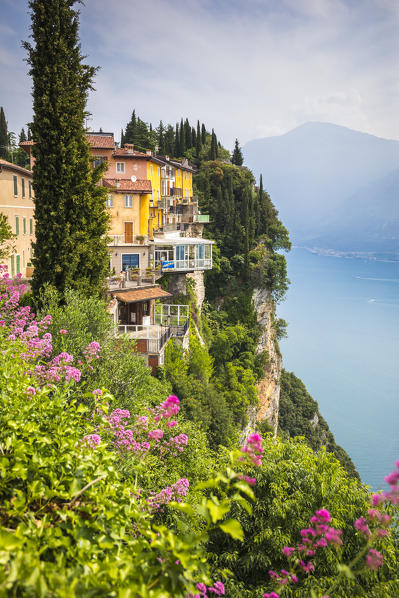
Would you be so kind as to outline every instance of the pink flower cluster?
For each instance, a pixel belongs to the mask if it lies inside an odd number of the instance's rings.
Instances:
[[[164,430],[160,427],[153,429],[149,429],[150,419],[146,416],[135,416],[135,421],[129,428],[130,412],[127,410],[117,409],[110,414],[107,419],[112,431],[116,447],[121,450],[134,452],[139,456],[151,451],[157,451],[162,456],[168,454],[175,456],[184,450],[188,443],[188,439],[187,435],[182,433],[168,438],[169,429],[177,425],[177,421],[169,422],[164,420],[174,416],[179,410],[179,399],[174,396],[170,396],[164,403],[150,410],[153,414],[154,418],[159,427],[162,420],[166,426]],[[173,422],[173,426],[169,425]]]
[[[314,556],[315,552],[320,548],[326,547],[327,545],[340,546],[342,543],[342,531],[329,526],[330,518],[330,513],[325,509],[320,509],[310,520],[311,526],[300,531],[302,540],[295,548],[286,546],[282,550],[283,554],[289,559],[295,559],[296,563],[303,572],[309,573],[314,571],[314,564],[308,559]],[[294,574],[283,569],[280,574],[270,569],[269,574],[279,585],[285,585],[289,583],[297,583],[298,577]]]
[[[216,596],[225,596],[225,588],[222,582],[219,581],[214,583],[212,587],[208,587],[203,583],[199,583],[195,586],[199,593],[195,593],[195,594],[191,592],[187,598],[211,598],[211,595]]]
[[[41,383],[50,382],[50,383],[57,382],[62,380],[69,381],[73,380],[79,382],[81,378],[81,370],[70,365],[74,359],[72,355],[65,352],[63,352],[56,356],[46,365],[39,365],[34,368],[33,373]]]
[[[99,343],[95,341],[93,341],[84,349],[83,353],[85,358],[87,362],[89,362],[94,359],[99,359],[99,354],[101,350],[101,347]]]
[[[178,413],[180,408],[179,405],[179,401],[178,397],[174,395],[169,395],[165,402],[164,402],[153,410],[154,416],[154,420],[157,421],[161,420],[162,418],[169,419]]]
[[[262,462],[262,454],[264,450],[262,446],[262,439],[260,435],[255,433],[247,437],[247,438],[241,450],[242,452],[246,454],[252,464],[256,466],[260,466]],[[242,457],[241,460],[245,460]]]
[[[86,436],[85,436],[83,440],[90,448],[94,449],[99,445],[101,440],[99,435],[97,434],[90,434]]]
[[[162,506],[167,504],[173,500],[180,502],[182,497],[186,496],[189,488],[189,482],[186,478],[182,478],[174,484],[163,489],[158,493],[151,493],[152,495],[148,500],[149,505],[151,509],[158,509]]]

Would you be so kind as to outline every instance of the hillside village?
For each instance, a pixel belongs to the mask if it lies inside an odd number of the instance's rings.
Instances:
[[[173,275],[169,288],[177,292],[186,291],[186,275],[212,269],[212,241],[202,237],[204,224],[209,223],[209,215],[200,213],[197,199],[193,194],[193,175],[196,169],[185,159],[177,160],[167,156],[154,155],[150,149],[145,152],[136,150],[133,144],[125,143],[121,149],[115,141],[113,133],[91,132],[86,135],[90,147],[92,169],[106,161],[107,167],[99,183],[108,190],[106,205],[110,215],[109,243],[110,273],[108,280],[109,310],[119,331],[137,339],[137,350],[147,356],[149,365],[154,369],[163,363],[165,344],[171,336],[185,338],[188,334],[188,306],[173,305],[173,294],[162,289],[156,282],[166,272]],[[20,145],[29,156],[30,171],[1,159],[0,188],[0,211],[6,214],[15,234],[15,249],[8,259],[10,275],[20,274],[29,280],[33,271],[31,262],[34,233],[34,206],[32,185],[33,153],[34,141],[23,141]],[[166,300],[166,306],[156,304],[156,300]]]

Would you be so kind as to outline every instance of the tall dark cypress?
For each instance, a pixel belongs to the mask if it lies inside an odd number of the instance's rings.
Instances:
[[[202,145],[205,145],[206,141],[206,129],[204,124],[202,124],[201,131],[201,141]]]
[[[189,123],[188,119],[187,117],[184,123],[185,143],[185,147],[186,149],[190,149],[192,146],[191,127]]]
[[[182,154],[180,147],[180,136],[179,125],[180,124],[176,123],[175,134],[175,144],[174,153],[176,158],[180,157]]]
[[[216,135],[213,128],[212,131],[211,141],[210,156],[210,160],[216,160],[218,154],[217,147],[217,140]]]
[[[183,120],[182,118],[180,124],[179,136],[180,138],[179,137],[180,151],[182,157],[186,149],[185,138],[185,132]]]
[[[121,147],[123,147],[125,142],[124,139],[124,132],[122,127],[121,129],[120,146]]]
[[[165,154],[173,157],[174,156],[176,155],[175,150],[175,133],[173,127],[170,125],[168,125],[165,135]]]
[[[78,12],[72,8],[76,0],[31,0],[29,4],[31,11],[32,44],[25,42],[33,85],[33,110],[32,135],[35,142],[33,149],[35,160],[33,179],[35,200],[36,241],[34,245],[34,270],[32,289],[36,298],[45,283],[51,283],[62,293],[68,288],[76,288],[87,296],[98,295],[103,292],[109,264],[106,234],[108,229],[108,217],[105,207],[105,189],[96,185],[102,173],[101,166],[92,171],[90,167],[90,153],[84,130],[87,98],[96,69],[83,63],[78,36]]]
[[[191,130],[191,147],[196,147],[196,131],[194,127],[192,127]]]
[[[197,124],[196,143],[196,153],[198,158],[200,155],[202,145],[201,140],[201,133],[200,124],[199,120],[197,120]]]
[[[7,123],[3,107],[1,107],[0,110],[0,157],[4,159],[8,159],[8,130]]]
[[[157,129],[157,138],[158,150],[159,154],[163,156],[166,152],[165,145],[165,129],[162,120],[161,120]]]

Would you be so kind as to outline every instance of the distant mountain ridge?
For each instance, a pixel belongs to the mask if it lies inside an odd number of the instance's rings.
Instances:
[[[243,148],[245,163],[254,173],[257,179],[262,172],[264,186],[268,191],[292,237],[294,242],[329,249],[348,251],[390,252],[399,254],[399,141],[384,139],[329,123],[309,122],[283,135],[250,141]]]

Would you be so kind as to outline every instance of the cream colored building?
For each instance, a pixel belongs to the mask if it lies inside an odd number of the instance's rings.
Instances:
[[[12,231],[16,236],[14,242],[15,250],[6,262],[10,275],[21,273],[23,277],[30,275],[30,270],[27,271],[28,264],[30,265],[32,253],[32,243],[34,240],[34,212],[32,178],[32,172],[26,169],[1,159],[0,160],[0,212],[6,215]]]

